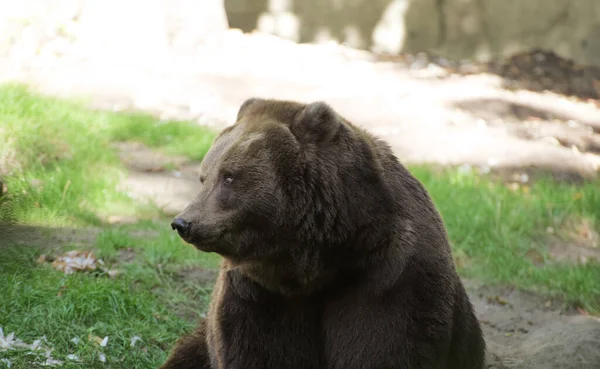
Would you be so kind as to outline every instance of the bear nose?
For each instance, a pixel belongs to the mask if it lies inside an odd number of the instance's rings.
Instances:
[[[173,230],[177,230],[180,234],[184,234],[188,231],[190,224],[190,223],[181,218],[176,218],[172,221],[171,226]]]

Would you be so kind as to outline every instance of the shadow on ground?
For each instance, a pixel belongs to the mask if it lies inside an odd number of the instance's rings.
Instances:
[[[496,172],[503,175],[518,172],[527,173],[530,177],[549,174],[557,180],[577,183],[597,177],[600,161],[598,155],[600,151],[600,121],[596,115],[588,116],[584,113],[573,113],[564,107],[543,105],[530,101],[517,101],[499,98],[476,98],[452,102],[453,107],[462,111],[474,118],[482,120],[490,127],[502,126],[505,133],[516,142],[529,142],[538,146],[539,150],[523,150],[518,164],[512,162],[497,168]],[[514,155],[516,149],[506,145],[507,154]]]
[[[70,228],[66,228],[46,227],[5,223],[0,223],[0,257],[2,257],[2,249],[6,247],[12,247],[19,246],[44,250],[49,250],[68,245],[74,246],[89,245],[94,243],[96,238],[99,233],[99,229],[89,228],[82,229]]]

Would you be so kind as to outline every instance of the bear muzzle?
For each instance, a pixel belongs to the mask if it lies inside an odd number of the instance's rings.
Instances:
[[[189,232],[190,227],[190,223],[183,219],[178,217],[179,218],[176,218],[172,221],[171,226],[173,230],[177,230],[178,234],[185,240]]]

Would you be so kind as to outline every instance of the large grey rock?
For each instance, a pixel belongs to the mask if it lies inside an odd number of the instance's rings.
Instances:
[[[600,321],[582,316],[577,316],[547,325],[533,332],[521,346],[521,350],[524,360],[517,369],[600,369]]]
[[[444,54],[456,58],[475,56],[485,60],[490,57],[515,52],[534,47],[550,49],[563,56],[572,58],[584,64],[600,65],[600,2],[585,0],[530,0],[526,1],[514,0],[448,0],[440,1],[422,0],[422,9],[410,8],[406,14],[407,32],[410,36],[405,41],[405,50],[411,51],[435,48]],[[438,20],[439,32],[437,39],[427,41],[418,35],[427,32],[428,22],[434,22],[430,14],[442,14]]]
[[[360,0],[306,0],[293,2],[284,0],[225,0],[225,6],[231,26],[247,31],[258,29],[284,38],[306,42],[329,39],[345,42],[350,46],[389,52],[434,50],[452,59],[475,58],[483,60],[533,47],[549,49],[564,57],[571,58],[583,64],[600,65],[600,1],[592,0]]]

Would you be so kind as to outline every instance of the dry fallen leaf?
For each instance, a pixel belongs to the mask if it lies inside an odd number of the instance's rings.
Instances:
[[[496,295],[498,296],[488,296],[487,298],[488,302],[493,303],[497,303],[504,306],[505,304],[506,306],[509,302],[505,299],[503,297]]]
[[[81,251],[73,250],[55,258],[48,255],[42,255],[36,260],[40,264],[48,262],[52,262],[52,267],[66,274],[71,274],[77,271],[101,271],[106,273],[111,278],[115,278],[121,273],[117,270],[109,269],[103,265],[105,265],[103,259],[97,259],[93,252],[89,251]]]
[[[43,255],[40,255],[36,262],[39,264],[43,264],[47,262],[47,258],[46,255],[42,254]]]
[[[95,256],[93,252],[83,251],[77,251],[73,250],[75,251],[70,251],[63,255],[56,258],[52,264],[54,268],[67,274],[71,274],[77,271],[85,271],[83,270],[93,271],[98,268],[98,261]]]
[[[108,339],[108,335],[103,338],[98,336],[92,335],[88,335],[88,341],[93,342],[102,347],[105,347],[107,343]]]
[[[527,259],[531,261],[534,265],[539,266],[544,264],[544,256],[538,251],[534,249],[529,249],[525,255]]]
[[[133,336],[130,343],[130,347],[134,347],[136,343],[136,342],[141,340],[141,337],[137,336]]]

